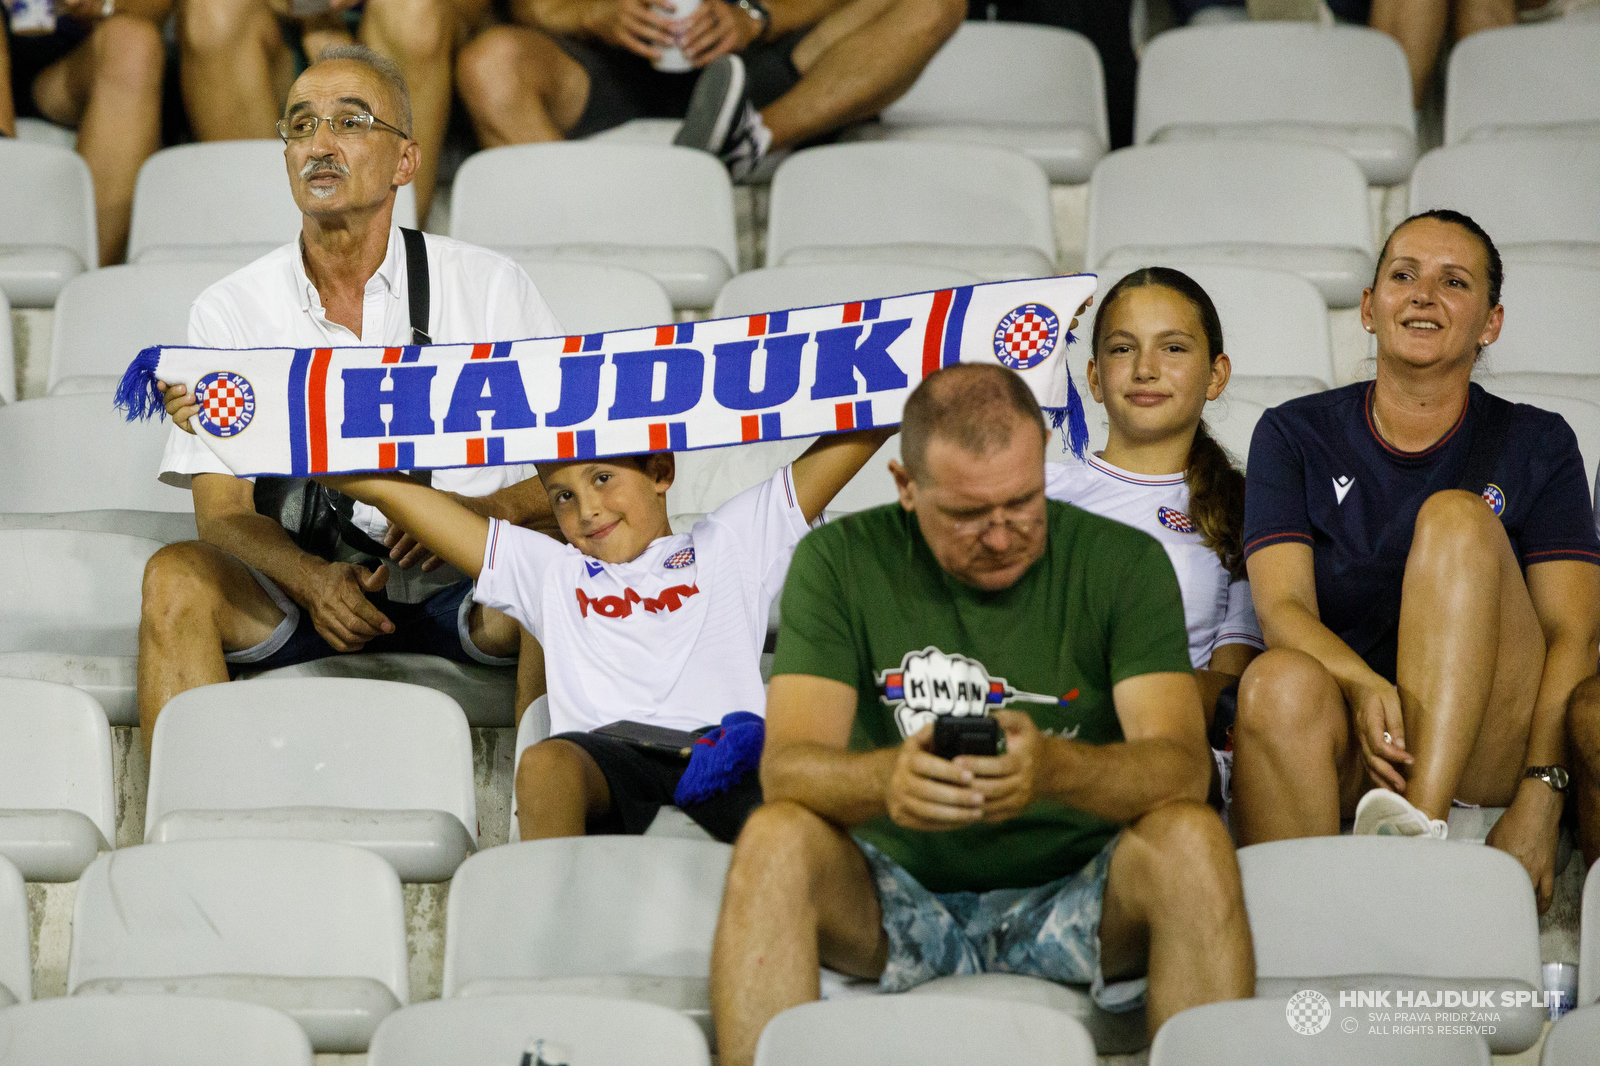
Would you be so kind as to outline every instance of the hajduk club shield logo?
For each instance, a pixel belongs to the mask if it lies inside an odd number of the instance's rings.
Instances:
[[[1193,533],[1195,529],[1192,519],[1182,512],[1167,506],[1159,506],[1157,513],[1157,517],[1160,524],[1169,529],[1179,533]]]
[[[1489,505],[1496,516],[1500,516],[1504,510],[1506,502],[1504,494],[1498,485],[1489,483],[1482,492],[1482,497]]]
[[[198,418],[202,427],[214,436],[229,438],[235,436],[247,428],[256,411],[256,402],[252,386],[244,377],[230,371],[220,371],[205,375],[199,379],[194,388],[194,396],[200,407]]]
[[[1053,353],[1059,336],[1059,319],[1049,307],[1035,302],[1018,306],[1001,318],[996,328],[993,341],[995,355],[1002,364],[1014,370],[1027,370],[1041,363]]]

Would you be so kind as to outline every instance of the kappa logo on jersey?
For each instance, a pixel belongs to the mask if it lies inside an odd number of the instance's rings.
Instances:
[[[1044,361],[1054,351],[1059,333],[1059,320],[1050,308],[1042,304],[1028,303],[1013,309],[998,322],[993,339],[994,352],[999,362],[1014,370],[1027,370]]]
[[[595,561],[585,560],[585,567],[590,577],[594,577],[598,576],[602,573],[604,568],[602,563]]]
[[[1354,481],[1353,477],[1345,476],[1331,478],[1336,498],[1336,504],[1341,505],[1345,497],[1353,486]]]
[[[588,618],[591,607],[599,616],[615,619],[624,619],[632,615],[634,604],[640,604],[648,613],[656,613],[664,610],[670,613],[678,610],[686,599],[699,593],[697,585],[677,585],[662,590],[655,598],[642,597],[632,588],[626,588],[624,594],[599,597],[592,597],[580,588],[575,590],[582,617]]]
[[[1002,678],[991,678],[982,663],[964,656],[947,654],[932,645],[920,651],[905,653],[899,667],[882,671],[875,679],[882,692],[880,700],[894,709],[895,721],[903,736],[913,735],[940,715],[980,716],[1010,700],[1065,706],[1079,694],[1076,688],[1061,698],[1015,690]],[[1062,736],[1076,736],[1077,726],[1069,733],[1061,732]]]
[[[1162,526],[1179,533],[1193,533],[1195,529],[1193,522],[1189,516],[1175,509],[1165,506],[1159,506],[1156,517]]]
[[[1496,516],[1502,515],[1506,504],[1506,498],[1499,486],[1489,483],[1483,491],[1482,496]]]
[[[254,416],[256,404],[253,388],[247,380],[236,373],[221,371],[205,375],[197,381],[192,393],[200,406],[198,417],[201,427],[213,435],[223,438],[232,438],[247,428]]]
[[[673,554],[666,559],[663,564],[665,569],[673,570],[686,568],[695,562],[695,553],[693,547],[689,547]]]

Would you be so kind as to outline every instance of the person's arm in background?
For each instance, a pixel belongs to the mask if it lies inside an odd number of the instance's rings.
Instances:
[[[557,36],[566,36],[598,41],[618,47],[652,60],[658,58],[662,49],[673,45],[676,26],[675,9],[668,0],[511,0],[512,21]]]
[[[0,134],[9,137],[16,137],[16,120],[15,107],[11,91],[11,67],[9,55],[9,33],[0,35]]]

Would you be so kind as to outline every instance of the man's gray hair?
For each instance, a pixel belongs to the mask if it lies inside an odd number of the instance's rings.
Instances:
[[[411,99],[405,78],[398,65],[394,61],[364,45],[338,45],[323,50],[311,66],[334,60],[346,60],[359,63],[373,70],[388,86],[394,95],[400,109],[400,122],[391,124],[398,125],[410,138],[413,128],[413,117]]]

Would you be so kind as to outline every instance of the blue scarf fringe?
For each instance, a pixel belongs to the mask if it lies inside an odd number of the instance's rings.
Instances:
[[[735,711],[723,717],[721,725],[700,737],[691,749],[690,761],[675,790],[674,802],[679,807],[704,801],[731,788],[747,775],[758,768],[764,741],[764,721],[760,716],[744,711]]]
[[[123,376],[115,394],[115,407],[125,412],[128,421],[146,420],[153,416],[165,417],[164,399],[156,384],[160,347],[152,346],[142,350],[132,362]]]
[[[1088,443],[1088,434],[1085,410],[1070,371],[1067,365],[1067,407],[1043,407],[1052,429],[1062,430],[1064,443],[1078,459],[1082,459]],[[1066,342],[1069,346],[1076,338],[1069,332],[1066,337]]]

